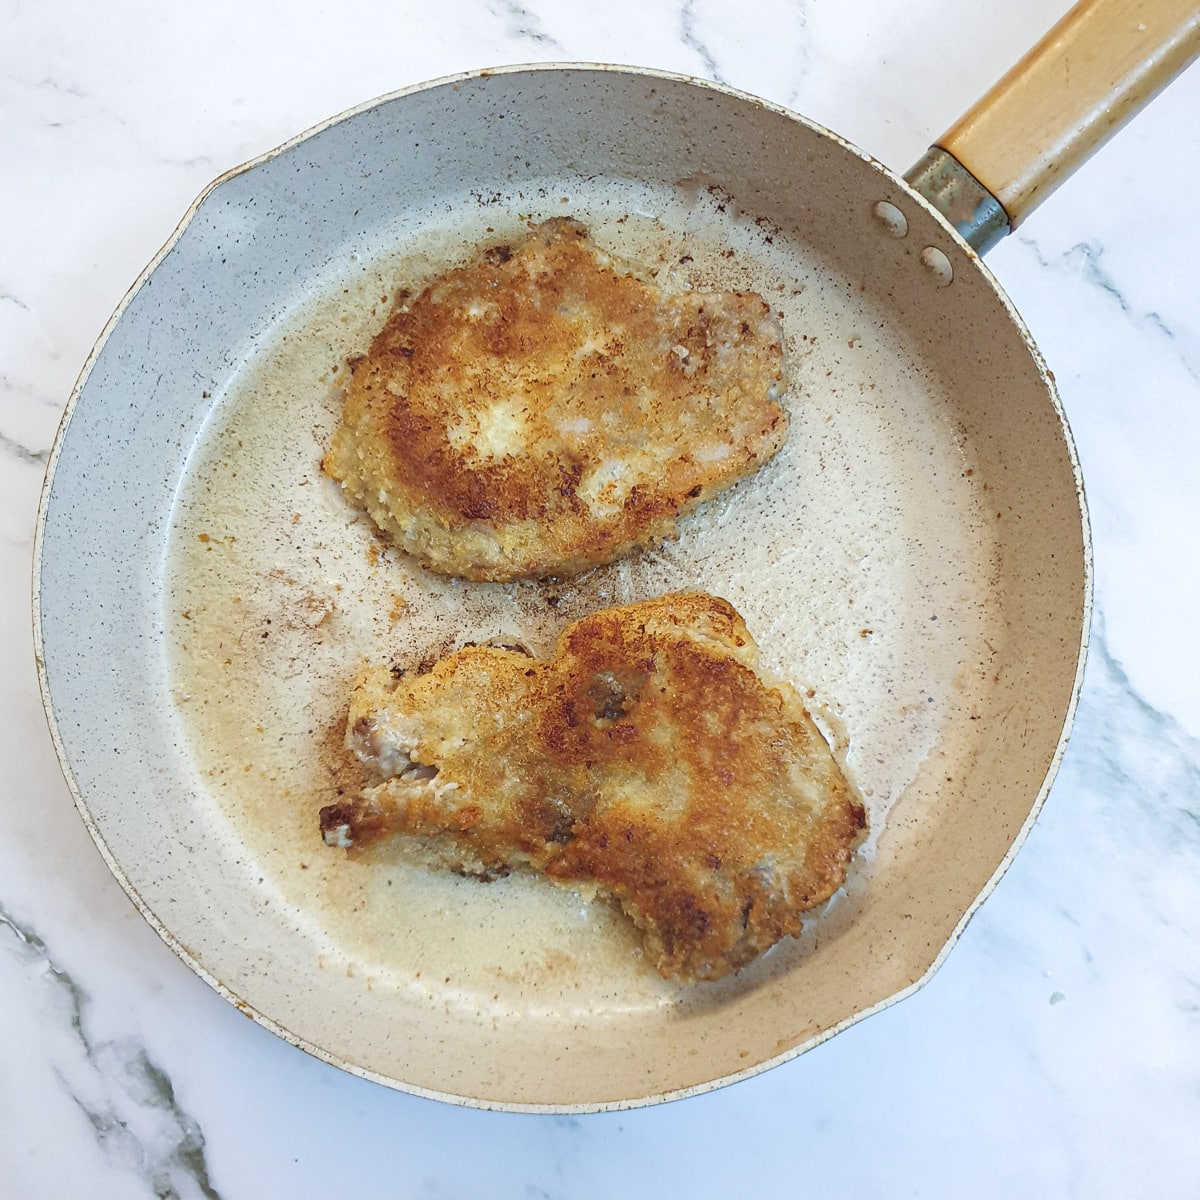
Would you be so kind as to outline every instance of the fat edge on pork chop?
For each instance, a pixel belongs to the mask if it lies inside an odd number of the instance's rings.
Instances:
[[[323,464],[353,506],[364,509],[391,541],[437,572],[478,580],[568,577],[675,534],[677,518],[756,470],[779,450],[787,430],[780,330],[763,297],[749,291],[666,291],[641,269],[598,250],[580,223],[558,217],[433,279],[416,295],[404,293],[365,356],[353,361],[341,419]]]
[[[466,647],[440,660],[426,674],[394,676],[386,666],[368,667],[352,692],[345,743],[380,782],[319,814],[325,842],[354,850],[400,834],[418,839],[454,870],[487,878],[527,869],[585,893],[598,891],[615,900],[640,931],[648,957],[664,977],[683,982],[717,979],[750,962],[784,937],[799,934],[803,914],[838,891],[866,826],[865,810],[792,686],[759,673],[756,646],[739,615],[726,601],[702,594],[678,594],[594,613],[567,628],[546,660],[485,644]]]

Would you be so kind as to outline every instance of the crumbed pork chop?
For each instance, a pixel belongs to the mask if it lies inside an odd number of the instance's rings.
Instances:
[[[780,448],[786,431],[780,333],[766,302],[754,292],[668,292],[592,244],[583,225],[563,217],[545,222],[517,242],[490,248],[472,262],[434,278],[416,297],[404,293],[365,357],[354,361],[341,421],[324,461],[325,469],[395,543],[437,572],[479,580],[567,577],[673,534],[677,517],[754,471]]]
[[[352,799],[321,809],[321,826],[328,845],[355,848],[401,833],[424,840],[453,869],[487,878],[529,868],[562,885],[607,893],[640,928],[648,955],[664,977],[685,982],[723,977],[801,929],[801,915],[838,890],[866,825],[865,812],[794,689],[757,673],[757,649],[739,615],[726,601],[702,594],[679,594],[594,613],[564,630],[553,657],[539,661],[514,650],[476,644],[444,657],[427,674],[397,678],[385,667],[368,668],[354,690],[348,716],[346,744],[382,781]]]

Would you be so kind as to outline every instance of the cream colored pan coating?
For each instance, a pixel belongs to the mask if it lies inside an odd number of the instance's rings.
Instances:
[[[934,966],[1022,839],[1054,771],[1076,690],[1088,610],[1087,529],[1073,451],[1048,375],[1021,324],[976,258],[901,182],[837,139],[774,107],[686,79],[597,68],[537,68],[486,73],[412,91],[352,114],[216,185],[123,308],[89,367],[53,461],[39,542],[39,634],[56,738],[89,827],[141,910],[185,960],[253,1017],[324,1059],[396,1087],[482,1106],[574,1110],[647,1103],[711,1087],[791,1057],[915,987]],[[542,654],[565,625],[594,609],[683,589],[725,596],[743,616],[769,669],[804,693],[867,804],[871,834],[847,888],[794,940],[719,983],[673,987],[649,967],[621,922],[602,906],[516,876],[483,887],[412,864],[346,864],[322,846],[315,814],[347,784],[332,753],[350,680],[365,659],[435,656],[467,641],[517,640]],[[337,416],[343,365],[381,323],[398,280],[420,280],[535,221],[567,213],[585,222],[597,242],[685,286],[759,291],[777,313],[784,336],[789,437],[776,458],[681,525],[677,541],[562,584],[475,584],[435,577],[381,545],[318,466]]]

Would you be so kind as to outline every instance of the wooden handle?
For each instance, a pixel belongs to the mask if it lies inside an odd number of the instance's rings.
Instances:
[[[1029,53],[935,144],[959,161],[1002,205],[1013,228],[1078,166],[1200,54],[1200,0],[1082,0]]]

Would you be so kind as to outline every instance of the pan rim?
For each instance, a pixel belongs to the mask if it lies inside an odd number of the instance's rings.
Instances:
[[[988,267],[936,210],[894,171],[837,134],[795,112],[728,85],[677,72],[594,62],[554,62],[510,65],[456,73],[393,91],[349,108],[217,176],[193,200],[166,241],[131,284],[89,351],[68,399],[51,448],[41,490],[34,533],[32,587],[34,649],[40,695],[58,761],[78,813],[112,874],[159,937],[190,969],[239,1010],[288,1043],[339,1069],[396,1090],[467,1107],[496,1111],[567,1114],[628,1110],[691,1097],[745,1080],[792,1059],[921,989],[943,964],[972,917],[996,887],[1029,836],[1058,773],[1074,723],[1083,682],[1091,631],[1094,579],[1091,524],[1076,446],[1052,375],[1027,327]],[[100,354],[139,292],[184,235],[203,205],[221,184],[269,162],[320,133],[357,116],[409,95],[499,75],[583,71],[628,75],[698,87],[782,116],[824,137],[874,169],[939,220],[949,234],[968,253],[1008,315],[1029,352],[1061,427],[1078,500],[1083,564],[1080,647],[1058,743],[1030,810],[1000,863],[951,932],[926,970],[912,984],[775,1056],[719,1078],[645,1096],[573,1103],[506,1102],[452,1093],[404,1082],[341,1059],[251,1005],[205,967],[148,905],[107,844],[77,780],[61,730],[47,674],[43,622],[43,553],[53,485],[72,420]]]

